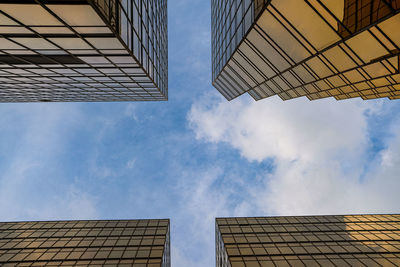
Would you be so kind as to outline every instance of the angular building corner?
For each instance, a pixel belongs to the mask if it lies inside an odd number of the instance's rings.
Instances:
[[[350,215],[308,216],[220,218],[216,218],[216,267],[253,267],[276,266],[391,266],[400,266],[400,214],[395,214],[379,215]]]
[[[231,100],[245,93],[249,94],[256,100],[278,95],[282,100],[286,100],[304,96],[311,100],[333,97],[337,100],[359,97],[365,100],[385,97],[392,99],[400,99],[400,74],[399,70],[400,58],[400,0],[257,0],[239,1],[211,0],[212,6],[212,83],[226,99]]]
[[[131,266],[170,267],[170,219],[153,219],[151,220],[117,220],[61,221],[13,222],[0,222],[0,266]]]
[[[24,0],[18,1],[0,0],[0,102],[31,102],[126,101],[153,101],[168,100],[167,9],[167,0]]]

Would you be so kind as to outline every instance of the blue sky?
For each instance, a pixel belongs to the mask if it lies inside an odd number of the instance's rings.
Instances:
[[[331,99],[310,102],[306,99],[297,99],[284,102],[275,97],[255,102],[245,95],[231,102],[225,101],[210,84],[210,1],[170,0],[169,8],[169,101],[149,103],[50,103],[0,104],[0,220],[103,219],[142,218],[171,218],[172,266],[213,266],[215,261],[214,250],[214,217],[219,216],[241,216],[399,212],[400,197],[397,191],[400,184],[400,102],[387,100],[363,101],[355,99],[338,102]]]

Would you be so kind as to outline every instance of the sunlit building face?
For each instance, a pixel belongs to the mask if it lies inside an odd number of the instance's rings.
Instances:
[[[213,84],[228,101],[248,92],[256,101],[276,94],[284,100],[305,96],[311,100],[329,97],[333,97],[338,100],[356,97],[367,99],[386,97],[393,99],[400,99],[400,75],[399,71],[400,37],[400,0],[394,0],[268,0],[230,1],[212,0],[212,63]]]
[[[216,267],[253,267],[278,266],[400,266],[400,215],[335,215],[333,216],[296,216],[274,217],[224,218],[216,218]]]
[[[152,220],[116,220],[62,221],[20,222],[0,222],[0,266],[137,266],[160,267],[170,267],[170,252],[169,223],[168,219]]]
[[[123,101],[146,100],[166,100],[168,87],[167,45],[167,0],[94,0],[74,0],[0,1],[0,102],[70,101]]]

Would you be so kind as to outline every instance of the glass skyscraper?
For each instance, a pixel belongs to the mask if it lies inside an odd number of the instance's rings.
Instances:
[[[167,0],[30,0],[18,1],[0,0],[0,102],[103,101],[167,100],[168,92],[167,15]]]
[[[170,267],[170,253],[169,222],[168,218],[158,220],[101,220],[79,221],[52,221],[30,222],[8,222],[0,223],[0,266],[129,266]]]
[[[248,267],[283,266],[400,266],[400,215],[352,215],[336,216],[298,216],[276,217],[230,218],[216,218],[216,267]]]
[[[282,100],[286,100],[304,96],[311,100],[329,97],[333,97],[338,100],[356,97],[367,99],[386,97],[393,99],[400,99],[400,74],[399,70],[400,38],[400,0],[229,0],[212,0],[212,83],[226,99],[231,100],[245,93],[249,94],[256,100],[278,95]]]

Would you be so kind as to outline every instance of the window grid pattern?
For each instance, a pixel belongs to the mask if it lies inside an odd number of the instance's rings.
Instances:
[[[0,102],[73,101],[103,101],[166,100],[168,92],[167,39],[167,0],[111,0],[50,1],[42,1],[24,1],[18,4],[10,4],[10,1],[0,1],[0,83]]]
[[[237,218],[216,218],[216,245],[217,267],[256,266],[307,266],[311,265],[320,266],[400,266],[400,215],[347,215],[345,216],[309,216],[275,217]]]
[[[246,33],[254,22],[255,12],[255,3],[251,0],[212,0],[212,19],[211,23],[212,31],[212,68],[213,80],[217,77],[219,73],[234,52]]]
[[[46,222],[20,222],[0,223],[0,265],[5,267],[7,263],[13,266],[29,266],[33,264],[39,264],[43,266],[53,266],[66,265],[70,266],[101,265],[109,264],[127,266],[137,265],[144,266],[170,266],[169,235],[169,220],[132,220],[110,221],[68,221]]]
[[[229,100],[247,92],[256,100],[276,95],[285,100],[305,96],[312,100],[327,97],[334,97],[338,100],[356,97],[367,99],[382,97],[393,99],[400,99],[400,75],[399,70],[400,36],[397,29],[400,28],[400,1],[396,0],[391,1],[371,0],[358,1],[352,0],[343,0],[335,2],[323,0],[310,0],[298,1],[294,0],[282,1],[274,0],[264,5],[257,20],[224,67],[213,81],[214,86]]]

